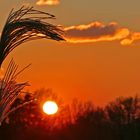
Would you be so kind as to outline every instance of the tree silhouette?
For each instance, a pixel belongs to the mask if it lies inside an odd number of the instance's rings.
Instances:
[[[117,121],[112,120],[112,118],[108,118],[108,113],[106,109],[93,106],[92,102],[82,102],[74,100],[72,104],[69,104],[70,107],[65,107],[65,110],[61,111],[57,115],[53,117],[49,117],[41,112],[40,107],[40,102],[33,102],[11,113],[8,118],[9,118],[8,124],[4,122],[0,128],[0,135],[2,139],[18,140],[19,138],[22,140],[40,140],[38,139],[45,140],[47,139],[52,140],[59,140],[57,139],[66,140],[140,140],[140,118],[139,114],[133,121],[131,120],[128,125],[127,121],[125,116],[124,123],[118,125]],[[44,93],[46,98],[50,99],[50,97],[56,99],[57,95],[55,97],[51,90],[39,90],[35,92],[44,97]],[[33,98],[30,93],[23,98],[18,99],[14,102],[13,107],[20,105],[25,102],[30,100]],[[137,97],[129,97],[127,98],[119,98],[119,107],[120,105],[120,101],[124,101],[132,98],[134,103],[135,98],[140,99]],[[71,116],[71,119],[68,118],[69,122],[66,123],[62,120],[66,120],[65,113],[67,116]],[[113,102],[118,107],[118,98]],[[138,106],[136,106],[137,110],[135,114],[138,114],[139,111]],[[56,127],[56,122],[63,127]],[[114,110],[114,114],[118,114],[118,110]],[[140,102],[140,100],[137,100],[138,105]],[[107,107],[111,106],[108,103]],[[43,91],[49,92],[47,93]],[[65,105],[61,106],[64,107]]]
[[[140,138],[139,131],[140,123],[139,118],[140,120],[140,98],[137,96],[133,97],[125,97],[127,98],[122,97],[118,98],[113,102],[112,102],[107,105],[105,110],[106,110],[108,117],[109,122],[110,124],[108,125],[112,126],[112,130],[116,133],[115,135],[119,138],[117,139],[126,140],[133,140],[131,139],[138,140]]]
[[[106,110],[108,114],[108,116],[110,120],[111,121],[115,123],[122,124],[128,124],[133,121],[139,117],[140,117],[140,100],[138,96],[134,96],[136,97],[129,97],[125,98],[121,97],[116,99],[115,101],[110,103],[106,108]]]

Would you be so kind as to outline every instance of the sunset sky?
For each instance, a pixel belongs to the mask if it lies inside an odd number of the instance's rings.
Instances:
[[[59,42],[47,40],[46,39],[38,40],[26,43],[20,46],[14,50],[5,62],[3,66],[6,69],[7,64],[12,57],[21,68],[31,63],[32,63],[31,67],[24,72],[19,79],[19,81],[29,81],[31,85],[30,90],[31,91],[42,88],[52,88],[54,92],[67,101],[70,101],[74,98],[93,100],[96,105],[104,105],[109,102],[120,96],[127,96],[140,94],[140,7],[139,9],[140,1],[136,0],[116,0],[118,1],[110,0],[102,1],[104,0],[1,0],[0,5],[1,16],[0,17],[0,31],[1,31],[9,11],[13,8],[17,9],[23,5],[33,6],[37,9],[56,15],[56,20],[49,20],[47,21],[58,25],[62,25],[65,33],[66,42]]]

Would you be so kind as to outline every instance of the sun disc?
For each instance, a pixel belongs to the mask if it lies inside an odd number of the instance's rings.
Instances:
[[[43,105],[43,109],[44,113],[46,113],[48,115],[52,115],[57,113],[58,109],[58,104],[57,106],[56,102],[52,101],[46,101]]]

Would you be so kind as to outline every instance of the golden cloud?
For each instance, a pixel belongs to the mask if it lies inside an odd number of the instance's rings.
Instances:
[[[64,29],[66,33],[66,38],[65,38],[68,42],[73,43],[88,43],[92,42],[107,41],[113,41],[118,40],[123,45],[129,45],[135,40],[140,40],[140,32],[135,32],[133,33],[127,28],[120,27],[116,22],[112,22],[106,25],[100,22],[93,22],[89,24],[80,25],[76,26],[72,26],[64,28]]]
[[[38,0],[36,4],[39,5],[55,5],[59,4],[60,1],[58,0]]]
[[[121,41],[121,44],[124,45],[128,45],[132,44],[135,40],[140,40],[140,32],[134,32],[132,33],[126,38]]]

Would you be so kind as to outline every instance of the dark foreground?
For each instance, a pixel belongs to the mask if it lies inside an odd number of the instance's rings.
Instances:
[[[140,101],[139,97],[120,98],[109,104],[104,108],[94,107],[91,102],[82,103],[76,100],[75,99],[71,105],[63,106],[59,113],[55,116],[52,117],[46,116],[41,111],[38,103],[34,103],[25,106],[19,109],[15,112],[10,115],[0,128],[0,140],[140,140]],[[13,106],[16,106],[26,100],[28,100],[31,98],[28,94],[24,99],[17,99]]]

